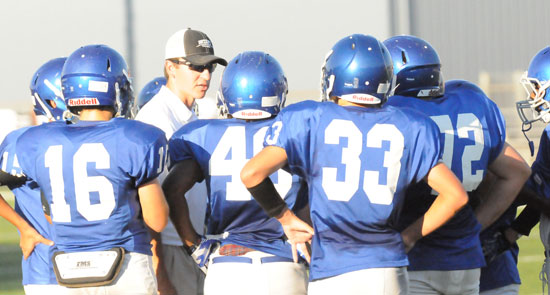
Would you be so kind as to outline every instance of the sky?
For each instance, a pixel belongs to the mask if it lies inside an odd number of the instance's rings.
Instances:
[[[210,37],[217,55],[229,60],[240,52],[248,50],[264,51],[275,57],[282,66],[288,79],[291,97],[303,95],[310,99],[317,99],[320,82],[320,70],[326,54],[335,42],[346,36],[355,33],[369,34],[382,40],[390,36],[389,1],[368,0],[364,1],[348,0],[333,1],[323,0],[284,0],[274,1],[240,0],[231,1],[221,0],[199,1],[192,4],[188,1],[165,0],[159,1],[133,0],[134,40],[134,67],[129,70],[133,76],[136,95],[143,85],[155,77],[162,76],[165,41],[176,31],[189,27],[202,31]],[[0,50],[0,86],[3,94],[0,98],[0,108],[14,108],[21,112],[31,108],[29,86],[32,75],[41,65],[50,59],[68,55],[81,46],[91,44],[106,44],[128,58],[127,37],[126,0],[96,0],[92,1],[70,0],[1,0],[0,5],[0,24],[2,35]],[[208,97],[215,97],[223,67],[219,67],[213,75]]]

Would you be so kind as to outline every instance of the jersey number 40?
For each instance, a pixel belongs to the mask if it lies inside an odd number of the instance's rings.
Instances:
[[[210,176],[231,176],[231,181],[227,182],[226,187],[226,200],[231,201],[248,201],[252,199],[250,194],[240,179],[240,172],[248,160],[246,150],[246,133],[245,126],[231,126],[227,128],[212,154],[210,161]],[[292,184],[292,175],[282,170],[276,172],[278,179],[275,183],[275,187],[281,196],[285,196]],[[268,128],[267,126],[258,130],[252,137],[253,155],[255,155],[263,149],[263,141]]]

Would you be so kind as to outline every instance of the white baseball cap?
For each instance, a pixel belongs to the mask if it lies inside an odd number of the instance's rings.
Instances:
[[[213,47],[211,42],[207,35],[202,32],[188,28],[176,32],[167,40],[165,51],[165,59],[180,58],[180,57],[193,64],[199,65],[203,65],[211,63],[217,63],[226,66],[227,62],[225,59],[215,56]]]

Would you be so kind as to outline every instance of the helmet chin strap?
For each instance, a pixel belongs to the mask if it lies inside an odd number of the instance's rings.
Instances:
[[[528,132],[532,127],[532,123],[523,123],[522,126],[522,132],[524,136],[528,142],[528,144],[530,151],[531,157],[535,156],[534,155],[534,145],[533,141],[529,139],[526,132]]]

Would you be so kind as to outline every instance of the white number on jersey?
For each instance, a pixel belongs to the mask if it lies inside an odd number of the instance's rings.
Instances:
[[[209,164],[209,171],[211,176],[231,176],[231,181],[227,182],[226,187],[226,200],[231,201],[248,201],[252,199],[250,194],[240,179],[240,172],[249,159],[246,158],[246,137],[245,126],[229,126],[221,138],[213,152]],[[282,170],[278,170],[278,181],[275,186],[280,195],[284,197],[289,190],[292,184],[292,178],[290,174]],[[267,126],[258,130],[253,137],[253,155],[255,155],[263,149],[263,141],[268,128]],[[274,136],[278,136],[278,131]]]
[[[88,176],[87,171],[87,163],[95,163],[97,170],[110,168],[110,156],[102,143],[86,143],[80,147],[73,157],[73,171],[75,198],[77,210],[81,215],[89,221],[94,221],[107,219],[111,214],[115,207],[115,197],[112,183],[104,176]],[[60,222],[71,222],[70,207],[65,198],[62,157],[63,145],[57,145],[49,147],[45,154],[45,167],[49,168],[50,183],[52,190],[52,200],[51,209],[53,221]],[[100,202],[96,204],[91,204],[90,197],[90,192],[98,192]]]
[[[7,171],[7,165],[9,157],[9,153],[7,151],[3,153],[2,158],[2,168],[1,168],[3,171],[13,175],[20,173],[20,169],[21,170],[19,165],[17,156],[15,153],[13,160],[13,162],[11,166],[12,167],[11,171]]]
[[[444,134],[444,139],[443,162],[453,171],[452,162],[454,150],[454,138],[455,134],[460,138],[468,138],[471,131],[474,138],[474,145],[469,145],[465,146],[461,159],[462,179],[462,183],[466,191],[471,191],[477,188],[482,180],[484,172],[482,169],[472,171],[472,162],[480,160],[483,152],[484,144],[484,139],[483,128],[478,118],[473,113],[463,113],[458,115],[456,128],[453,128],[451,120],[448,115],[431,116],[431,119],[438,125],[440,132]],[[438,193],[432,190],[432,193],[436,194]]]
[[[339,144],[340,138],[347,138],[348,143],[346,148],[342,148],[342,156],[341,163],[345,165],[345,179],[341,181],[336,180],[337,172],[337,168],[331,167],[322,167],[322,186],[329,200],[342,201],[349,201],[358,190],[361,172],[361,162],[360,155],[362,151],[362,137],[363,135],[359,129],[352,121],[334,119],[327,127],[325,131],[325,144]],[[384,158],[383,165],[387,170],[387,177],[385,185],[379,184],[379,171],[364,170],[363,183],[363,189],[372,204],[378,204],[387,205],[391,204],[397,185],[401,166],[400,161],[403,153],[404,145],[404,138],[402,134],[394,125],[388,124],[376,124],[373,128],[369,130],[366,136],[366,147],[381,148],[382,141],[390,141],[390,150],[384,153]]]

